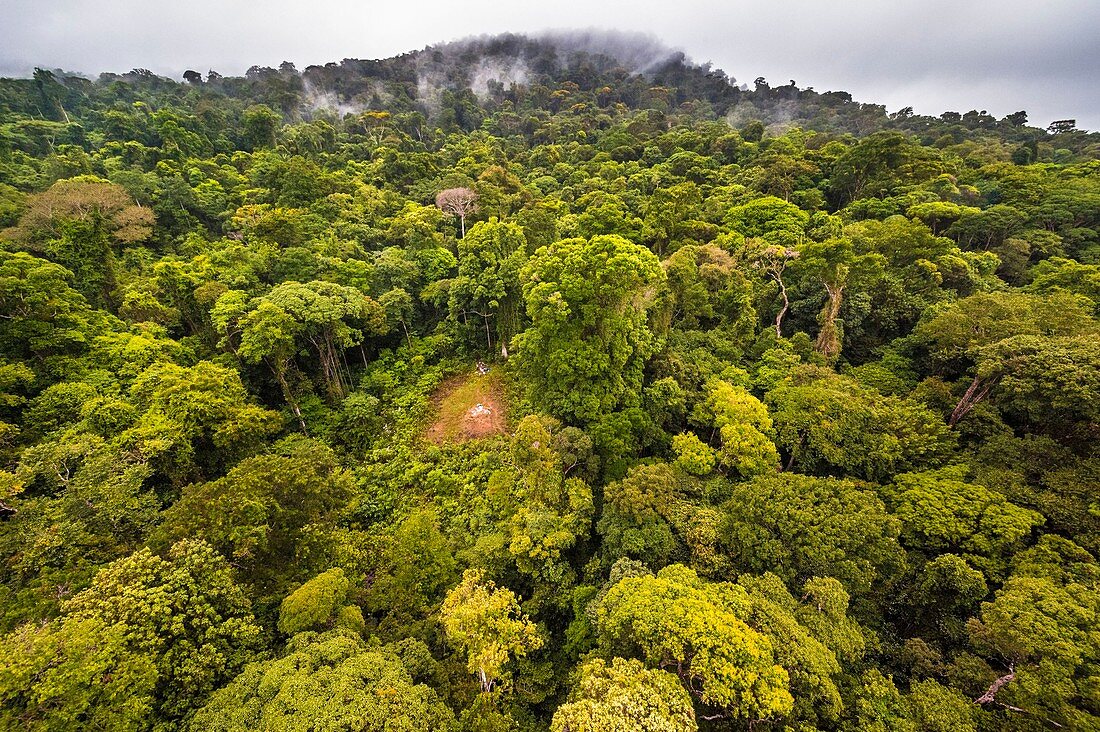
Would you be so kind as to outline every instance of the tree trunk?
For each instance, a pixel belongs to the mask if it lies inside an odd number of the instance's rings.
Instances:
[[[343,398],[347,394],[340,363],[340,358],[332,341],[329,333],[324,333],[320,341],[313,338],[310,339],[317,351],[321,362],[321,370],[329,397],[330,402]]]
[[[1001,688],[1015,679],[1015,674],[1014,669],[1010,669],[1009,673],[995,680],[984,694],[980,698],[976,699],[974,703],[982,705],[988,704],[995,701],[995,696]]]
[[[783,301],[783,306],[778,313],[775,320],[775,330],[777,339],[782,339],[781,330],[782,321],[789,309],[789,299],[786,287],[780,276],[776,276],[776,280],[779,285],[781,294]]]
[[[822,311],[822,326],[814,349],[828,360],[832,361],[838,356],[841,349],[840,337],[836,326],[843,298],[844,287],[825,285],[828,295],[828,299]]]
[[[307,427],[297,401],[293,396],[285,377],[285,368],[281,366],[273,369],[286,401],[290,405],[298,420],[303,433],[308,435]]]
[[[986,398],[999,379],[999,377],[994,377],[983,383],[981,376],[975,376],[970,385],[953,410],[948,421],[948,426],[953,427],[980,402]]]
[[[344,394],[343,380],[337,353],[334,346],[326,335],[324,347],[325,353],[324,359],[330,394],[337,399],[341,398]]]

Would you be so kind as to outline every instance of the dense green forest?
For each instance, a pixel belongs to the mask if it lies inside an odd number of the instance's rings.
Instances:
[[[0,730],[687,732],[691,730],[967,732],[1100,729],[1100,134],[975,111],[925,117],[795,85],[743,84],[675,55],[571,47],[563,40],[502,36],[440,46],[386,60],[250,69],[243,78],[187,72],[180,83],[142,70],[89,79],[55,70],[0,84]]]

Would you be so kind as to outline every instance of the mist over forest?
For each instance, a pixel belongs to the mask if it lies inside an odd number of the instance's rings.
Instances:
[[[92,76],[46,68],[0,82],[0,730],[639,732],[956,732],[1100,730],[1100,137],[1067,118],[1037,127],[1025,109],[999,117],[977,108],[926,115],[784,80],[738,79],[649,35],[597,30],[473,36],[382,59],[250,67],[242,77],[194,68],[173,79],[142,69]]]

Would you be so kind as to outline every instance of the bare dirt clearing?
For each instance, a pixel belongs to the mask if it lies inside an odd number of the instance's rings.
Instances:
[[[460,442],[506,433],[505,402],[499,376],[494,367],[488,374],[481,375],[476,372],[451,378],[441,385],[434,398],[437,408],[435,419],[426,432],[427,439],[436,444]]]

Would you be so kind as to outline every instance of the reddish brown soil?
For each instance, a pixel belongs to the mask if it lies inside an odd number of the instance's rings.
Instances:
[[[434,397],[436,408],[436,418],[425,434],[427,439],[436,444],[468,441],[506,433],[505,404],[498,379],[494,373],[483,376],[475,374],[451,378],[441,386]]]

